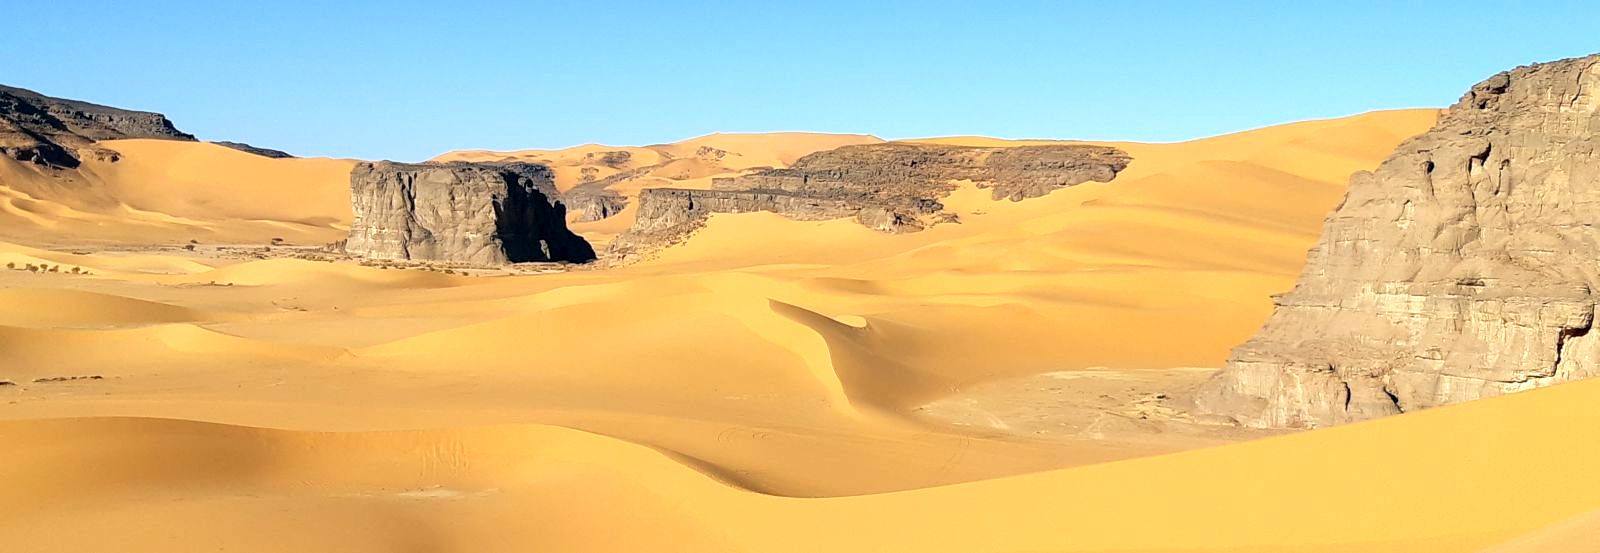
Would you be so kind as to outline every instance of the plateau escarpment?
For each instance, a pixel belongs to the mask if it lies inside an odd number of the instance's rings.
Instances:
[[[83,154],[114,160],[116,152],[92,147],[95,141],[130,138],[151,138],[193,141],[193,136],[177,130],[162,114],[119,109],[85,102],[55,98],[24,89],[0,85],[0,155],[41,166],[63,169],[79,167]]]
[[[868,227],[885,232],[911,232],[954,218],[938,200],[956,188],[956,181],[969,181],[991,189],[994,199],[1020,200],[1040,196],[1053,190],[1090,181],[1108,182],[1131,161],[1127,154],[1114,148],[1084,145],[1060,145],[995,148],[905,143],[885,143],[847,146],[806,155],[787,168],[765,170],[743,176],[713,179],[712,190],[657,188],[640,191],[639,214],[633,226],[611,244],[612,250],[622,253],[669,244],[696,230],[710,214],[767,211],[800,220],[853,218]]]
[[[279,150],[254,146],[250,144],[230,141],[214,141],[211,143],[229,148],[269,158],[280,159],[295,158],[292,154]]]
[[[550,169],[542,164],[444,163],[408,164],[381,162],[357,164],[350,175],[354,221],[343,249],[350,254],[376,259],[451,262],[482,265],[546,261],[585,262],[595,259],[593,247],[565,226],[566,207],[558,198]]]
[[[1330,216],[1295,288],[1276,300],[1277,308],[1260,332],[1233,352],[1224,371],[1207,384],[1197,401],[1200,411],[1224,415],[1251,427],[1325,426],[1519,391],[1600,374],[1600,333],[1593,332],[1600,283],[1600,173],[1600,59],[1599,55],[1516,68],[1477,84],[1426,133],[1403,144],[1373,172],[1353,176],[1344,203]]]

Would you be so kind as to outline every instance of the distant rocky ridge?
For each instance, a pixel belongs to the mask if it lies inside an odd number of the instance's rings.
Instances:
[[[1131,161],[1129,155],[1115,148],[1085,145],[1059,145],[1008,147],[977,147],[908,143],[884,143],[847,146],[806,155],[787,168],[762,170],[745,176],[713,179],[712,190],[657,188],[643,190],[638,197],[639,211],[634,225],[610,245],[613,252],[624,253],[671,244],[696,230],[711,213],[774,212],[800,221],[852,218],[870,228],[889,233],[912,232],[954,218],[938,200],[956,188],[954,182],[966,180],[991,189],[993,198],[1017,201],[1046,194],[1056,189],[1089,181],[1108,182]]]
[[[94,141],[130,138],[152,138],[193,141],[193,136],[177,130],[171,122],[158,113],[125,110],[85,102],[55,98],[24,89],[0,85],[0,155],[46,167],[69,169],[79,167],[83,155],[92,155],[112,162],[117,158],[114,152],[93,147]]]
[[[526,163],[438,163],[410,164],[380,162],[356,164],[350,176],[354,220],[343,250],[353,255],[376,259],[449,262],[483,265],[546,261],[586,262],[595,259],[595,251],[584,239],[566,228],[566,207],[558,198],[550,169],[546,165]]]
[[[1330,216],[1294,290],[1276,299],[1277,310],[1255,336],[1234,350],[1224,371],[1207,384],[1197,400],[1198,409],[1256,427],[1307,427],[1326,426],[1519,391],[1600,374],[1600,333],[1593,332],[1600,289],[1600,126],[1600,55],[1516,68],[1473,86],[1428,132],[1404,143],[1372,173],[1356,173],[1342,205]]]
[[[295,158],[292,154],[279,150],[258,147],[244,143],[228,141],[213,141],[214,144],[245,152],[265,157],[278,159],[291,158]]]
[[[627,205],[627,200],[621,193],[607,188],[607,183],[602,180],[591,183],[585,183],[568,190],[562,194],[562,201],[573,211],[577,213],[575,222],[589,222],[602,220],[620,213]]]

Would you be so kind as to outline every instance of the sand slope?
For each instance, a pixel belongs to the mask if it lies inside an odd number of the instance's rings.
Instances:
[[[799,222],[764,213],[717,215],[686,244],[629,267],[489,278],[292,259],[239,260],[186,252],[65,252],[0,243],[0,260],[82,266],[92,275],[0,270],[0,381],[0,479],[27,483],[0,492],[0,541],[8,550],[177,551],[196,543],[236,550],[467,551],[856,551],[1471,551],[1527,539],[1560,540],[1597,508],[1580,467],[1594,463],[1595,448],[1552,429],[1586,424],[1596,386],[1585,383],[1367,424],[1226,446],[1257,435],[1197,424],[1182,413],[1185,375],[1171,388],[1150,388],[1141,374],[1207,374],[1270,313],[1270,295],[1288,288],[1350,171],[1372,166],[1401,140],[1430,126],[1436,111],[1415,109],[1299,123],[1176,144],[1121,144],[1135,160],[1113,183],[1081,185],[1022,203],[996,202],[968,183],[945,201],[963,222],[905,235],[880,235],[850,221]],[[305,206],[260,189],[244,211],[208,221],[189,211],[224,197],[203,178],[211,153],[188,160],[176,145],[117,144],[127,150],[116,200],[185,229],[338,229],[311,217],[338,210],[330,195]],[[572,148],[570,168],[698,159],[683,175],[787,161],[819,145],[811,135],[715,135],[600,161],[608,147]],[[994,407],[968,394],[1000,386],[1049,399],[1033,410]],[[69,217],[35,209],[33,217],[76,229]],[[85,201],[84,216],[122,221]],[[170,178],[170,195],[140,196]],[[1014,143],[980,138],[948,138],[952,143]],[[701,148],[729,152],[713,165]]]
[[[505,426],[429,431],[344,434],[275,431],[155,419],[83,419],[0,424],[0,439],[15,451],[0,472],[12,484],[0,493],[0,508],[23,515],[6,517],[0,525],[22,551],[150,550],[222,547],[238,551],[276,551],[285,546],[362,551],[951,551],[1468,551],[1600,509],[1600,480],[1578,477],[1600,460],[1600,444],[1572,439],[1551,424],[1599,425],[1600,382],[1584,382],[1377,422],[1189,453],[884,495],[805,500],[756,495],[689,459],[591,434],[544,426]]]
[[[104,141],[98,145],[120,155],[115,162],[90,158],[76,171],[51,170],[0,158],[0,230],[5,238],[47,244],[106,243],[141,244],[201,241],[208,243],[269,243],[274,237],[297,243],[327,243],[345,234],[349,221],[348,174],[355,161],[313,158],[271,159],[208,143],[142,139]]]

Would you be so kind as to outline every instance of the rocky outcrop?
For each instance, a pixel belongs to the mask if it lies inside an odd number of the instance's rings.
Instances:
[[[565,226],[566,206],[559,201],[550,168],[539,164],[446,163],[408,164],[381,162],[358,164],[351,173],[352,206],[355,218],[343,249],[350,254],[377,259],[449,262],[482,265],[545,261],[586,262],[596,258],[592,246]]]
[[[611,217],[622,211],[627,205],[627,200],[621,193],[607,189],[604,184],[587,183],[576,186],[562,194],[562,200],[576,216],[574,220],[578,222],[592,222]]]
[[[229,148],[253,154],[264,157],[279,159],[290,158],[296,157],[284,151],[267,148],[258,147],[244,143],[228,141],[213,141],[212,143]]]
[[[955,189],[957,181],[970,181],[991,189],[994,199],[1018,200],[1040,196],[1058,188],[1092,181],[1108,182],[1131,161],[1127,154],[1114,148],[1083,145],[1061,145],[990,148],[908,143],[888,143],[848,146],[804,156],[787,168],[766,170],[738,177],[713,179],[713,190],[647,189],[639,193],[639,214],[633,226],[611,244],[613,250],[621,253],[673,243],[697,229],[711,213],[774,212],[800,221],[851,218],[882,232],[911,232],[954,218],[954,214],[945,213],[939,199]]]
[[[1600,280],[1600,172],[1600,55],[1517,68],[1479,83],[1446,112],[1433,129],[1404,143],[1373,172],[1354,175],[1344,202],[1330,217],[1294,289],[1276,299],[1276,310],[1258,334],[1234,350],[1224,370],[1202,389],[1197,408],[1257,427],[1310,427],[1331,425],[1535,388],[1600,373],[1600,332],[1593,332]]]
[[[17,160],[55,168],[76,168],[84,155],[113,160],[116,154],[107,150],[93,148],[94,141],[129,138],[154,138],[192,141],[195,137],[177,130],[162,114],[119,109],[85,102],[48,97],[26,89],[0,86],[0,154]]]

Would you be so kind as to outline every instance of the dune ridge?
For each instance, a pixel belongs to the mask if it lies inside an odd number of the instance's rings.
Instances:
[[[998,202],[969,182],[943,200],[962,222],[888,236],[847,221],[796,222],[771,213],[717,214],[690,240],[636,265],[490,278],[299,259],[241,259],[180,250],[67,252],[0,243],[0,260],[85,267],[92,275],[0,270],[0,359],[13,383],[0,388],[0,479],[27,483],[0,493],[0,542],[24,550],[174,550],[198,543],[239,550],[592,551],[1462,551],[1562,539],[1598,506],[1583,471],[1600,453],[1558,429],[1591,423],[1596,383],[1581,383],[1359,425],[1278,437],[1205,424],[1181,412],[1185,393],[1268,316],[1272,294],[1288,289],[1350,172],[1369,167],[1436,118],[1437,110],[1407,110],[1290,124],[1174,144],[1111,143],[1135,159],[1115,181],[1077,186],[1023,202]],[[134,207],[179,229],[199,221],[243,236],[266,228],[336,230],[267,197],[248,210],[212,220],[188,211],[227,191],[173,168],[179,194]],[[818,145],[805,135],[714,135],[672,146],[697,156],[704,146],[728,152],[713,170],[791,160]],[[134,145],[125,151],[130,187],[168,177],[132,170],[158,164],[174,145]],[[1000,384],[1029,393],[1037,405],[995,404],[980,391]],[[231,155],[186,150],[193,168],[230,167]],[[570,149],[576,175],[614,148]],[[935,141],[991,145],[1031,142],[959,137]],[[617,217],[574,227],[603,235]],[[655,162],[643,149],[614,165]],[[59,220],[46,209],[16,227]],[[308,176],[271,194],[318,185]]]
[[[402,512],[425,533],[444,540],[443,550],[480,550],[609,550],[918,551],[1028,550],[1119,551],[1463,551],[1538,532],[1543,526],[1593,512],[1600,493],[1592,479],[1565,478],[1600,460],[1600,449],[1546,429],[1552,420],[1596,425],[1592,408],[1600,383],[1580,383],[1347,427],[1166,456],[886,494],[810,500],[775,497],[752,492],[670,453],[586,433],[537,424],[355,434],[295,432],[157,419],[68,419],[0,423],[0,438],[21,452],[0,469],[15,485],[0,495],[0,505],[31,504],[32,513],[0,522],[13,535],[37,537],[37,542],[93,548],[104,536],[60,531],[73,523],[125,529],[206,508],[219,525],[192,529],[178,542],[152,531],[118,535],[116,539],[133,547],[204,543],[264,551],[279,546],[224,534],[241,525],[260,533],[289,528],[308,546],[343,545],[377,552],[393,546],[380,527],[311,524],[302,513],[338,513],[340,522],[366,521]],[[1382,494],[1350,493],[1371,484],[1375,470],[1386,472]],[[142,505],[140,509],[73,509],[73,505],[87,502]],[[1560,497],[1527,495],[1526,489],[1566,489]],[[1520,478],[1476,479],[1476,475],[1518,473]],[[95,474],[95,480],[63,479],[60,474]],[[176,449],[201,453],[174,459],[165,452]],[[465,516],[482,517],[471,523],[436,523]],[[1518,469],[1531,463],[1547,468],[1532,474]],[[1227,496],[1230,509],[1207,508]]]

